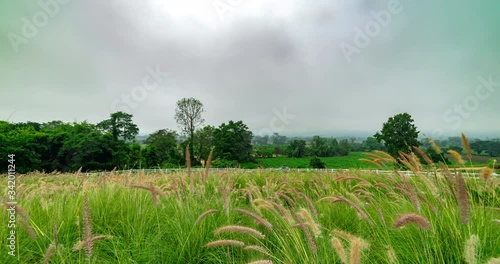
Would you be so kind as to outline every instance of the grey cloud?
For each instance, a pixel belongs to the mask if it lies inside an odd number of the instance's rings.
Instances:
[[[247,14],[256,2],[239,5],[228,21],[220,21],[209,2],[200,2],[199,12],[206,15],[204,19],[182,15],[182,11],[160,11],[157,0],[127,2],[90,0],[83,2],[73,2],[16,55],[9,51],[2,51],[0,83],[5,104],[0,106],[1,119],[18,109],[11,117],[16,121],[48,121],[54,119],[99,121],[109,116],[112,102],[140,85],[147,72],[146,67],[159,65],[163,71],[169,72],[169,78],[130,111],[143,133],[163,128],[177,129],[173,116],[176,101],[184,97],[196,97],[205,104],[207,124],[218,125],[231,119],[245,121],[254,132],[264,131],[275,116],[272,109],[284,109],[297,116],[282,130],[283,134],[336,134],[347,131],[375,132],[389,116],[403,111],[412,114],[421,130],[430,131],[439,127],[451,134],[459,134],[442,118],[445,112],[474,93],[478,77],[492,75],[500,83],[499,37],[493,33],[499,20],[494,11],[499,5],[492,0],[479,3],[415,1],[401,0],[405,11],[392,17],[392,22],[348,63],[338,45],[343,42],[352,44],[355,35],[354,27],[362,28],[373,19],[371,13],[386,8],[388,1],[285,1],[267,2],[258,12]],[[482,100],[469,119],[464,119],[459,130],[474,132],[480,130],[498,134],[500,130],[496,116],[500,111],[497,90],[488,100]],[[3,34],[17,25],[12,22],[0,30]]]

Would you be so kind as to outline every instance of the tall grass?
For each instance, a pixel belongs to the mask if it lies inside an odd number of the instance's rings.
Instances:
[[[481,178],[444,169],[438,170],[435,164],[421,165],[415,154],[400,157],[414,170],[414,177],[396,174],[380,176],[374,173],[355,171],[334,173],[330,172],[282,172],[256,171],[250,172],[235,170],[224,172],[194,171],[165,174],[136,174],[118,175],[114,173],[105,176],[85,178],[84,174],[39,175],[20,175],[17,180],[19,224],[17,230],[19,256],[14,259],[5,253],[0,255],[0,263],[150,263],[486,263],[500,257],[500,180],[485,169]],[[7,211],[1,213],[0,237],[8,238]],[[394,161],[381,152],[372,154],[377,163]],[[4,201],[8,190],[6,179],[2,176],[0,183]],[[7,240],[1,238],[0,247],[6,250]]]

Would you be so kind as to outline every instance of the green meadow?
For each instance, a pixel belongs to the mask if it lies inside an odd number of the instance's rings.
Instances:
[[[352,169],[348,172],[309,172],[254,170],[202,171],[149,174],[116,174],[112,172],[104,176],[87,177],[83,174],[33,174],[17,176],[15,191],[17,206],[15,206],[16,228],[10,229],[7,224],[11,210],[2,210],[0,230],[1,263],[263,263],[500,263],[500,179],[485,168],[478,178],[466,172],[458,173],[431,164],[426,170],[419,164],[412,164],[416,169],[411,177],[395,173],[382,176]],[[16,233],[15,257],[8,255],[9,234],[13,229]],[[0,181],[4,206],[9,209],[6,198],[9,190],[5,176]]]

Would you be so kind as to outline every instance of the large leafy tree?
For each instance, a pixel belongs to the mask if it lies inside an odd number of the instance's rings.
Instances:
[[[310,152],[311,156],[325,157],[328,156],[328,143],[327,139],[319,136],[314,136],[311,141]]]
[[[367,139],[363,142],[364,148],[365,151],[380,150],[382,150],[384,147],[376,138],[372,137],[367,137]]]
[[[383,124],[382,130],[374,135],[378,142],[383,142],[386,147],[389,154],[397,159],[399,156],[399,152],[407,153],[411,152],[411,146],[420,146],[418,139],[419,132],[414,124],[414,121],[411,116],[407,113],[401,113],[389,118],[388,121]]]
[[[252,151],[251,139],[252,141],[253,134],[242,121],[230,121],[226,124],[224,123],[214,130],[215,157],[232,161],[243,162],[254,161],[251,155]]]
[[[81,167],[84,171],[91,170],[110,170],[127,162],[129,150],[126,144],[122,141],[118,141],[110,134],[102,134],[91,124],[85,122],[78,124],[74,124],[71,135],[65,140],[58,153],[58,158],[65,169],[74,171]]]
[[[208,157],[211,150],[214,145],[214,135],[215,127],[208,125],[197,131],[196,132],[194,136],[194,156],[200,160],[202,159],[206,159]]]
[[[343,139],[342,141],[341,139],[338,145],[339,146],[338,155],[343,156],[347,156],[349,153],[350,147],[349,143],[347,139]]]
[[[133,115],[119,111],[121,112],[111,113],[110,118],[99,123],[96,127],[105,132],[111,133],[112,137],[116,140],[122,140],[127,142],[131,142],[135,141],[135,138],[139,132],[138,127],[132,121]]]
[[[176,102],[178,103],[175,112],[175,119],[177,123],[181,129],[183,133],[189,135],[189,147],[190,153],[193,153],[194,145],[194,138],[195,130],[205,122],[201,115],[204,111],[203,104],[198,100],[194,98],[184,98]],[[195,155],[191,155],[192,158]]]
[[[54,121],[42,124],[31,122],[11,124],[7,122],[0,121],[0,157],[9,154],[16,154],[17,172],[24,173],[36,170],[41,171],[74,171],[81,167],[85,170],[110,170],[115,167],[122,168],[125,164],[130,164],[132,151],[124,141],[114,139],[111,133],[103,133],[92,124],[86,122],[69,124],[61,121]],[[0,159],[0,172],[7,170],[6,159]],[[138,163],[132,160],[133,164]]]
[[[166,129],[162,129],[153,133],[146,139],[145,143],[148,144],[155,156],[154,159],[157,164],[161,164],[168,163],[177,164],[180,158],[180,154],[177,148],[177,132]]]
[[[32,126],[24,124],[13,124],[11,125],[3,124],[1,129],[0,138],[0,171],[4,172],[7,168],[7,155],[14,154],[16,162],[16,171],[20,173],[25,173],[31,171],[37,170],[41,171],[44,170],[43,162],[39,153],[43,153],[46,147],[41,143],[46,140],[46,135],[36,130],[36,128]]]

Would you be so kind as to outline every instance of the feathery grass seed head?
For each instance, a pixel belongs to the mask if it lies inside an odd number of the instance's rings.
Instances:
[[[413,223],[417,224],[420,228],[427,230],[431,229],[430,228],[430,224],[428,220],[424,217],[420,215],[411,213],[409,214],[403,214],[399,215],[396,221],[394,222],[393,227],[394,229],[402,227],[408,224]]]

